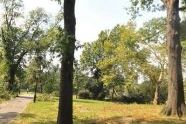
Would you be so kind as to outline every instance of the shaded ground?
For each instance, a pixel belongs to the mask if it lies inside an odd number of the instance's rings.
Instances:
[[[1,104],[0,105],[0,124],[6,124],[8,123],[15,118],[18,114],[22,113],[24,109],[25,109],[29,102],[31,102],[32,98],[32,96],[26,95],[22,96],[24,95],[21,96],[16,98],[12,100],[5,102]]]

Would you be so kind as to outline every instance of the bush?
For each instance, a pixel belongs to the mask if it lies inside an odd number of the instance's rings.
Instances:
[[[148,103],[152,100],[151,99],[142,95],[137,94],[136,95],[128,96],[124,95],[114,98],[113,100],[118,102],[129,103],[127,104],[131,103],[135,103],[140,104]]]
[[[55,83],[47,82],[43,87],[45,93],[52,93],[53,92],[55,87],[54,84]]]
[[[107,95],[109,94],[107,90],[105,88],[104,91],[100,92],[97,97],[98,100],[104,100]]]
[[[37,101],[42,101],[43,102],[50,101],[54,101],[55,100],[53,95],[51,94],[39,94],[37,97]]]
[[[105,98],[105,97],[108,93],[106,89],[104,87],[103,82],[95,82],[91,81],[93,82],[88,82],[86,86],[86,87],[89,91],[90,93],[89,97],[92,99],[96,99],[101,100]]]
[[[90,92],[87,90],[80,90],[78,94],[79,98],[82,99],[89,99],[90,97]]]
[[[8,91],[7,92],[3,86],[0,86],[0,99],[7,100],[9,100],[11,97],[10,93]]]

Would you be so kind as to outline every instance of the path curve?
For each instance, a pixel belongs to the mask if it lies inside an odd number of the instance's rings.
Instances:
[[[31,96],[24,95],[24,96],[17,97],[14,99],[6,102],[2,104],[0,104],[0,124],[7,124],[14,119],[15,119],[15,118],[18,114],[22,113],[27,106],[29,102],[30,103],[32,101],[33,97]]]

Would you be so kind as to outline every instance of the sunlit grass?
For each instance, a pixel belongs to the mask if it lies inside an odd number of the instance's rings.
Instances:
[[[74,124],[186,124],[186,119],[185,117],[180,120],[176,117],[167,117],[163,115],[160,114],[160,110],[161,111],[163,106],[157,106],[146,104],[142,105],[134,104],[128,104],[130,105],[116,103],[99,101],[89,100],[85,100],[75,99],[74,102]],[[30,103],[30,104],[27,108],[23,114],[22,114],[13,122],[10,124],[56,124],[57,113],[58,103],[57,101],[53,102],[44,102]]]

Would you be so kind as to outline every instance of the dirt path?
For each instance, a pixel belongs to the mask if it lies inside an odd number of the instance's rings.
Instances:
[[[7,124],[12,120],[19,114],[23,112],[24,108],[25,109],[29,102],[31,102],[33,97],[29,95],[21,95],[21,96],[9,101],[2,104],[0,104],[0,124]]]

